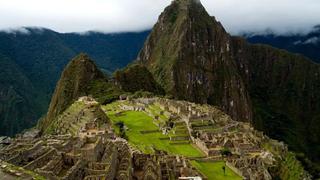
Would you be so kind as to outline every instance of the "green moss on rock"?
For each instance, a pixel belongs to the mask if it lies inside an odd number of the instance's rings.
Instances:
[[[122,90],[124,91],[133,93],[139,91],[146,91],[151,92],[155,94],[164,94],[164,90],[161,87],[154,79],[152,75],[146,67],[142,65],[138,64],[134,64],[122,70],[119,70],[114,73],[114,77],[115,79],[119,84]]]

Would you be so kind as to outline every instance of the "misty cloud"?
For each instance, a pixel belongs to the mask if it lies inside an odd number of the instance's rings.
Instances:
[[[107,32],[139,31],[151,28],[165,7],[170,4],[171,0],[139,0],[135,1],[129,0],[26,0],[0,0],[0,29],[7,29],[24,26],[46,27],[61,32],[82,32],[92,30]],[[241,0],[202,0],[202,3],[208,11],[210,15],[215,16],[226,28],[230,32],[234,34],[241,32],[262,32],[269,28],[276,33],[299,32],[309,32],[314,25],[320,24],[320,0]]]

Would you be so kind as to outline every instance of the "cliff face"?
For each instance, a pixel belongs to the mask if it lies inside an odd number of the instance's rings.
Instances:
[[[161,14],[157,23],[154,27],[143,48],[138,57],[138,62],[145,64],[150,71],[154,76],[158,83],[162,85],[168,94],[172,95],[178,99],[188,100],[199,103],[206,103],[219,106],[234,118],[243,121],[248,121],[252,120],[251,104],[246,88],[239,74],[232,55],[232,49],[230,38],[220,23],[208,15],[206,11],[199,1],[191,0],[176,0]]]
[[[320,66],[310,61],[309,59],[267,46],[250,44],[240,38],[232,37],[226,32],[220,23],[208,15],[201,3],[194,0],[175,0],[160,16],[136,61],[145,65],[153,75],[158,83],[165,89],[167,94],[171,94],[176,98],[201,103],[206,103],[218,106],[236,120],[245,121],[251,121],[257,129],[262,130],[272,137],[283,140],[288,143],[291,148],[299,152],[307,153],[309,157],[317,161],[320,156],[320,127],[319,123],[320,101]]]
[[[80,97],[83,96],[89,95],[89,86],[93,82],[99,80],[103,81],[107,81],[107,80],[101,71],[97,67],[94,63],[86,54],[81,54],[76,57],[68,64],[63,72],[59,81],[58,82],[49,107],[47,115],[44,121],[40,123],[42,129],[46,128],[54,119],[68,107],[76,100]]]
[[[319,64],[313,63],[308,59],[298,55],[291,54],[283,50],[276,49],[265,45],[253,45],[246,43],[243,39],[237,38],[233,38],[234,54],[237,65],[240,71],[245,83],[248,88],[253,104],[254,118],[254,123],[255,127],[265,132],[272,137],[286,141],[291,148],[309,154],[315,160],[319,161],[320,154],[320,133],[319,117],[320,107],[320,68]]]

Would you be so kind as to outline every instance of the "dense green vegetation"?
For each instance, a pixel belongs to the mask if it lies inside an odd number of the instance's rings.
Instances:
[[[291,152],[287,152],[289,153],[285,154],[283,159],[279,159],[277,160],[278,164],[273,168],[270,169],[270,170],[273,175],[275,179],[288,180],[293,180],[302,179],[303,176],[305,172],[304,167],[301,163],[302,162],[298,161],[295,154]]]
[[[320,103],[320,78],[318,74],[320,73],[320,66],[301,56],[291,54],[285,51],[262,45],[249,45],[251,49],[244,59],[248,60],[249,69],[260,69],[257,71],[252,71],[249,75],[247,84],[253,105],[253,110],[254,116],[253,123],[256,128],[263,131],[272,138],[282,140],[288,144],[290,149],[298,153],[303,152],[312,162],[320,162],[320,126],[319,121]],[[309,169],[315,171],[317,165],[311,168],[311,164],[309,163]],[[312,174],[316,177],[320,177],[319,171]]]
[[[121,89],[127,92],[131,92],[133,93],[139,91],[145,91],[152,92],[156,94],[164,94],[164,90],[161,87],[154,79],[152,75],[146,67],[142,65],[138,64],[132,64],[134,65],[130,65],[123,70],[119,70],[114,73],[114,77],[116,81],[120,83]]]
[[[8,135],[13,134],[18,131],[20,131],[33,124],[34,120],[38,118],[36,114],[37,111],[45,111],[45,107],[41,106],[42,104],[41,93],[36,90],[31,81],[22,71],[20,67],[11,59],[5,56],[0,54],[0,63],[1,61],[0,70],[0,135]]]
[[[263,144],[263,147],[270,152],[275,155],[277,161],[277,165],[269,170],[274,178],[275,179],[283,179],[287,180],[302,179],[304,176],[306,172],[311,173],[310,169],[305,166],[301,163],[300,159],[297,158],[297,154],[290,151],[288,152],[279,151],[279,150],[275,148],[274,144],[272,144],[276,142],[270,142]]]
[[[89,95],[91,95],[100,103],[104,105],[105,104],[107,104],[119,99],[119,96],[123,94],[123,91],[112,83],[105,79],[97,79],[99,80],[94,80],[89,83],[87,87],[87,91]]]
[[[208,180],[241,180],[242,178],[236,174],[230,169],[226,166],[224,162],[207,162],[191,161],[191,164],[208,177]],[[225,167],[225,173],[224,175],[223,167]]]

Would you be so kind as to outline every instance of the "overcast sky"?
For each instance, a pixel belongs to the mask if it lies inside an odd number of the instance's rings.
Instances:
[[[46,27],[61,32],[82,32],[90,30],[96,30],[106,32],[135,31],[139,31],[151,28],[165,7],[170,4],[171,0],[0,0],[0,29],[16,28],[23,26],[29,26]],[[320,0],[202,0],[202,3],[208,11],[210,15],[215,16],[224,25],[227,30],[233,34],[245,31],[261,32],[267,29],[271,29],[277,33],[298,32],[303,32],[308,31],[315,25],[320,23]]]

